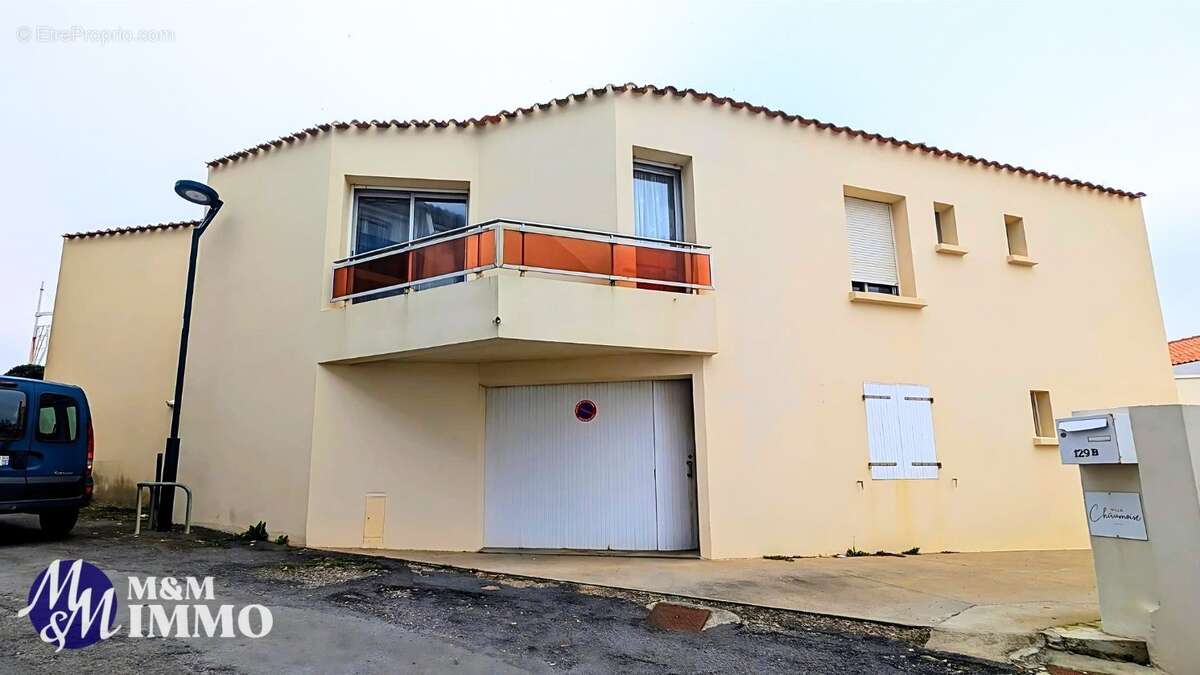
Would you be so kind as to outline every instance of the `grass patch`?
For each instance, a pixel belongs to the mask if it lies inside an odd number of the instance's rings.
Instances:
[[[251,542],[268,541],[269,537],[265,521],[259,521],[258,523],[248,527],[247,530],[237,535],[237,539],[246,542]]]

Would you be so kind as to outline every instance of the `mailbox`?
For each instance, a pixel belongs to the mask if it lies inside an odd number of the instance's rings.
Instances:
[[[1128,410],[1113,410],[1092,412],[1056,420],[1062,463],[1067,464],[1137,464],[1137,458]]]
[[[1195,552],[1200,550],[1200,487],[1194,472],[1200,452],[1200,405],[1159,404],[1072,411],[1072,416],[1054,421],[1063,464],[1078,464],[1085,517],[1090,538],[1103,631],[1147,642],[1151,661],[1165,673],[1200,673],[1200,641],[1197,637],[1197,619],[1200,615],[1200,599]]]

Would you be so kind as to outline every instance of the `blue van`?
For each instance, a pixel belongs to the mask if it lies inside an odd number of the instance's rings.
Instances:
[[[93,489],[92,471],[94,455],[94,441],[89,407],[83,391],[78,386],[0,375],[0,514],[11,513],[38,514],[43,532],[52,537],[63,537],[74,527],[80,509],[91,500]]]

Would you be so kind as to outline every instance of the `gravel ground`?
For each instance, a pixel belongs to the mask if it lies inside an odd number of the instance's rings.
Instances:
[[[165,673],[358,672],[786,673],[1006,673],[1015,671],[995,664],[924,650],[925,630],[710,602],[738,614],[744,621],[697,634],[663,631],[645,625],[646,603],[669,598],[650,594],[469,572],[400,561],[234,541],[228,534],[198,529],[186,536],[181,533],[132,536],[132,516],[126,511],[89,508],[71,537],[60,543],[42,540],[34,518],[0,517],[0,673],[47,673],[64,671]],[[100,566],[117,585],[122,602],[126,575],[214,576],[218,602],[261,603],[270,607],[276,619],[272,633],[260,639],[141,639],[119,636],[84,649],[55,654],[51,646],[40,642],[26,619],[15,619],[35,575],[52,560],[82,557]]]

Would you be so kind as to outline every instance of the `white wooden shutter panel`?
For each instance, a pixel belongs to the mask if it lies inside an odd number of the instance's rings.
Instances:
[[[928,387],[916,385],[898,385],[864,382],[863,397],[866,410],[870,465],[872,479],[937,479],[938,470],[932,423],[932,401]]]
[[[872,479],[892,479],[903,478],[908,467],[904,461],[901,450],[899,415],[895,385],[871,383],[864,383],[863,396],[866,412],[869,450],[869,464]]]
[[[897,394],[902,450],[907,466],[904,477],[912,479],[936,479],[938,475],[937,459],[933,433],[932,410],[932,400],[928,387],[916,385],[897,385]]]
[[[895,286],[899,286],[895,249],[894,229],[891,216],[890,204],[845,196],[845,204],[850,261],[851,281]]]

